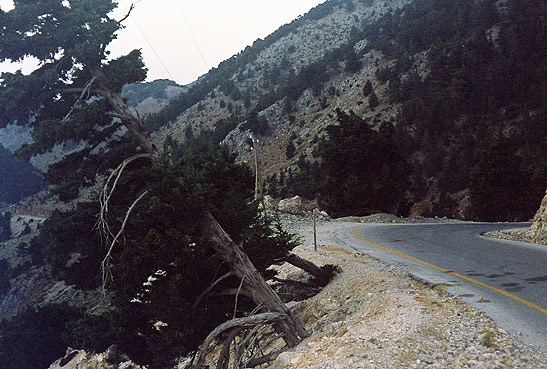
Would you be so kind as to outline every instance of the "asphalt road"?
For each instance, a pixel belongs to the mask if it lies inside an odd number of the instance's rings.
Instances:
[[[522,223],[503,224],[467,223],[448,224],[386,225],[355,226],[337,231],[336,236],[355,250],[390,263],[405,265],[412,276],[434,284],[446,284],[449,292],[483,311],[503,329],[521,336],[523,341],[539,348],[547,354],[547,247],[538,245],[481,237],[480,233],[497,229],[517,228],[530,225]]]

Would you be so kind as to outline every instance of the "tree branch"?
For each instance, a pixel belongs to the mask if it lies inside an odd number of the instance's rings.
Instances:
[[[204,226],[204,232],[208,237],[212,247],[224,260],[235,274],[241,278],[245,275],[245,284],[244,288],[251,294],[251,298],[257,305],[262,304],[267,311],[273,311],[285,314],[288,318],[284,321],[275,324],[275,329],[279,332],[283,332],[285,342],[291,347],[295,346],[300,342],[302,338],[310,336],[298,318],[288,309],[278,296],[264,280],[249,258],[222,228],[211,214],[207,213]]]
[[[313,263],[298,256],[292,253],[290,253],[283,259],[288,263],[301,269],[307,272],[311,275],[317,278],[321,279],[326,277],[325,271]]]
[[[88,100],[91,87],[97,78],[94,75],[86,84],[84,88],[82,90],[79,97],[72,107],[70,111],[67,114],[60,122],[61,125],[65,124],[70,118],[74,111],[76,109],[81,106],[81,104],[84,99],[85,96]]]
[[[119,237],[123,234],[127,222],[131,213],[137,204],[142,198],[148,194],[148,191],[144,191],[133,203],[129,208],[126,214],[122,224],[118,232],[112,241],[109,248],[107,253],[101,264],[102,274],[102,283],[103,293],[106,294],[106,284],[107,274],[109,274],[111,255],[116,242],[117,242]]]
[[[103,80],[104,75],[101,71],[96,71],[96,75],[103,78],[98,78],[97,83],[97,93],[101,94],[110,104],[124,125],[133,137],[146,152],[157,155],[158,151],[155,146],[148,130],[140,118],[134,115],[130,108],[128,107],[119,93],[112,91],[106,86]]]
[[[136,160],[143,158],[152,158],[152,154],[146,153],[138,154],[124,160],[109,176],[103,187],[103,188],[99,197],[100,209],[99,217],[96,227],[105,238],[107,244],[109,237],[114,237],[113,233],[110,230],[108,222],[108,208],[110,200],[120,178],[126,166]],[[112,188],[109,190],[110,183],[116,175]]]
[[[281,349],[270,353],[264,356],[256,358],[253,358],[246,363],[245,367],[248,368],[254,368],[258,366],[275,360],[279,355],[281,353],[285,350]],[[277,338],[275,339],[279,338],[281,337],[275,337]]]
[[[84,92],[84,88],[67,88],[63,89],[56,89],[55,92],[60,93],[69,94],[73,94],[82,93],[83,90]]]
[[[234,328],[239,329],[245,329],[254,327],[258,325],[271,324],[286,319],[288,315],[281,313],[263,313],[247,317],[232,319],[220,325],[209,334],[200,347],[196,356],[197,359],[192,368],[201,368],[205,359],[205,358],[212,349],[211,344],[215,339],[223,333]]]
[[[125,21],[130,15],[135,6],[134,3],[132,3],[129,10],[125,16],[119,21],[117,22],[120,23],[121,23]]]
[[[193,306],[194,308],[198,306],[202,299],[206,297],[215,286],[225,279],[229,277],[235,275],[230,271],[219,278],[215,281],[205,290],[198,297],[195,302]]]
[[[242,277],[242,278],[235,297],[234,311],[233,318],[235,318],[237,313],[238,298],[245,279],[245,276]]]
[[[227,296],[234,295],[234,296],[238,294],[245,296],[251,299],[253,298],[252,293],[246,290],[244,286],[242,289],[231,288],[223,290],[219,292],[218,293],[219,296]]]
[[[237,328],[232,330],[232,331],[224,341],[222,344],[223,346],[221,353],[220,353],[216,368],[217,369],[226,369],[228,368],[229,360],[229,355],[230,347],[232,343],[237,336],[242,330],[243,329]]]
[[[126,119],[126,116],[116,113],[112,112],[111,112],[105,112],[106,114],[107,115],[114,118],[118,118],[118,119],[122,120]]]
[[[236,362],[234,365],[234,369],[242,365],[243,359],[244,354],[246,349],[252,346],[256,340],[262,329],[264,328],[265,324],[257,324],[246,336],[238,345],[235,356],[236,358]]]

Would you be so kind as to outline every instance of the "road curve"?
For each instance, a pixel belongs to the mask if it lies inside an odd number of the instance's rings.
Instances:
[[[470,223],[460,223],[393,225],[363,225],[343,228],[337,231],[336,236],[356,251],[364,253],[392,264],[402,264],[406,266],[410,274],[433,284],[446,284],[449,292],[483,311],[489,316],[503,329],[520,335],[525,342],[535,346],[547,353],[547,247],[545,246],[481,237],[481,233],[497,229],[505,229],[526,226],[530,224]]]

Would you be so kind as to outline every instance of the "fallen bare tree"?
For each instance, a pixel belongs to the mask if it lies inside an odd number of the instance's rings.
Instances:
[[[299,343],[301,339],[309,335],[298,318],[289,310],[277,295],[265,281],[246,255],[231,239],[214,218],[211,214],[207,214],[208,219],[205,232],[209,235],[212,246],[219,252],[235,274],[242,279],[247,290],[253,300],[257,306],[262,306],[268,311],[282,313],[287,317],[285,322],[276,323],[276,330],[283,334],[283,338],[289,347],[292,347]]]

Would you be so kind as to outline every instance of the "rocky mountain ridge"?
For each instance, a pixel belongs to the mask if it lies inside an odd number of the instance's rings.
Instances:
[[[395,107],[381,104],[377,111],[372,111],[365,102],[366,98],[361,92],[366,79],[370,79],[377,88],[376,92],[381,98],[386,88],[376,81],[375,70],[390,63],[377,52],[371,51],[362,56],[363,66],[357,73],[341,73],[326,82],[319,91],[305,90],[295,102],[286,97],[262,107],[262,100],[264,95],[274,91],[287,75],[297,74],[311,64],[320,62],[324,55],[335,50],[348,41],[352,34],[352,30],[406,4],[407,0],[385,1],[349,1],[330,2],[334,7],[332,12],[318,19],[309,19],[305,15],[295,28],[258,53],[255,60],[243,66],[230,79],[231,89],[239,92],[229,94],[223,93],[223,86],[218,86],[202,100],[186,110],[173,121],[156,131],[155,136],[160,144],[169,138],[181,143],[185,143],[188,126],[195,137],[205,130],[214,130],[220,121],[228,119],[236,113],[243,117],[250,111],[257,110],[259,118],[269,127],[264,134],[257,134],[260,159],[259,170],[264,180],[276,175],[295,165],[296,160],[302,155],[309,160],[313,160],[313,152],[325,126],[335,123],[333,109],[353,110],[358,114],[374,118],[377,122],[391,119],[395,113]],[[239,154],[240,161],[252,161],[250,146],[247,142],[252,129],[246,127],[247,121],[243,119],[235,124],[222,142]],[[286,157],[285,150],[291,141],[296,146],[296,154],[291,158]],[[355,51],[360,54],[367,41],[363,41],[356,46]],[[344,61],[338,67],[344,70]]]
[[[155,113],[159,111],[167,105],[170,100],[178,96],[182,93],[187,92],[190,85],[186,86],[181,86],[170,80],[164,79],[154,80],[156,81],[137,83],[124,86],[122,90],[122,95],[126,100],[128,105],[136,111],[139,115],[144,116],[148,114]]]
[[[351,112],[375,129],[383,125],[392,130],[393,145],[412,169],[407,186],[405,215],[444,216],[480,220],[530,219],[544,190],[545,166],[543,162],[545,137],[537,134],[542,128],[542,110],[534,100],[516,102],[499,88],[514,81],[496,81],[502,73],[491,72],[510,56],[501,52],[512,35],[500,22],[513,9],[508,2],[496,2],[445,4],[430,1],[388,0],[331,0],[317,6],[307,14],[282,27],[263,40],[259,40],[188,86],[178,86],[172,81],[162,80],[123,87],[129,106],[137,109],[155,131],[156,146],[183,145],[201,139],[225,144],[254,170],[254,157],[250,136],[254,137],[257,150],[260,187],[263,193],[275,194],[276,187],[286,187],[287,178],[302,171],[302,165],[316,165],[322,161],[320,149],[327,134],[325,128],[339,122],[335,111]],[[479,191],[485,185],[494,186],[504,178],[524,175],[532,188],[514,188],[515,196],[528,190],[530,201],[520,196],[511,212],[488,211],[492,203],[470,212],[471,205],[489,201]],[[494,171],[487,168],[494,155],[505,156],[498,161],[506,165]],[[318,192],[305,194],[289,186],[282,196],[303,195],[318,197]],[[52,158],[33,158],[33,163],[55,160],[70,147],[51,154]],[[523,72],[508,69],[505,75],[521,76]],[[519,44],[533,43],[532,32]],[[481,79],[488,83],[489,91],[483,91],[484,83],[476,83]],[[449,50],[455,42],[464,51]],[[430,35],[434,30],[439,33],[439,41]],[[498,178],[476,178],[480,176],[488,177],[487,172]],[[474,191],[479,201],[470,201]],[[485,70],[472,70],[482,64]],[[370,92],[363,90],[371,82]],[[534,146],[523,144],[532,141]]]
[[[183,145],[204,136],[223,143],[238,154],[239,160],[255,166],[250,137],[254,137],[258,155],[258,167],[263,193],[272,193],[271,189],[295,173],[302,172],[302,164],[310,165],[322,162],[320,151],[328,126],[339,124],[335,111],[350,112],[376,130],[383,124],[394,145],[411,169],[403,213],[428,216],[435,215],[480,220],[528,219],[537,208],[544,185],[545,167],[533,164],[544,160],[545,136],[540,133],[544,118],[542,103],[528,90],[525,99],[522,94],[504,93],[508,84],[518,83],[524,74],[531,81],[539,80],[529,70],[541,71],[545,59],[537,53],[534,67],[518,64],[521,58],[512,51],[517,44],[527,50],[544,41],[534,39],[538,32],[530,29],[534,15],[520,12],[515,2],[443,3],[428,1],[334,0],[323,3],[305,15],[254,44],[210,71],[202,80],[152,119],[159,129],[153,133],[159,147],[166,143]],[[482,195],[481,189],[502,182],[516,199],[494,211],[493,204],[503,204],[503,199],[492,201]],[[516,186],[512,176],[525,178],[528,185]],[[284,196],[302,194],[292,187]],[[518,23],[519,31],[503,24]],[[499,159],[496,169],[490,170],[489,165]],[[365,86],[369,81],[372,87],[365,94]],[[526,190],[532,194],[527,199],[522,195]],[[524,145],[531,140],[535,146]]]

